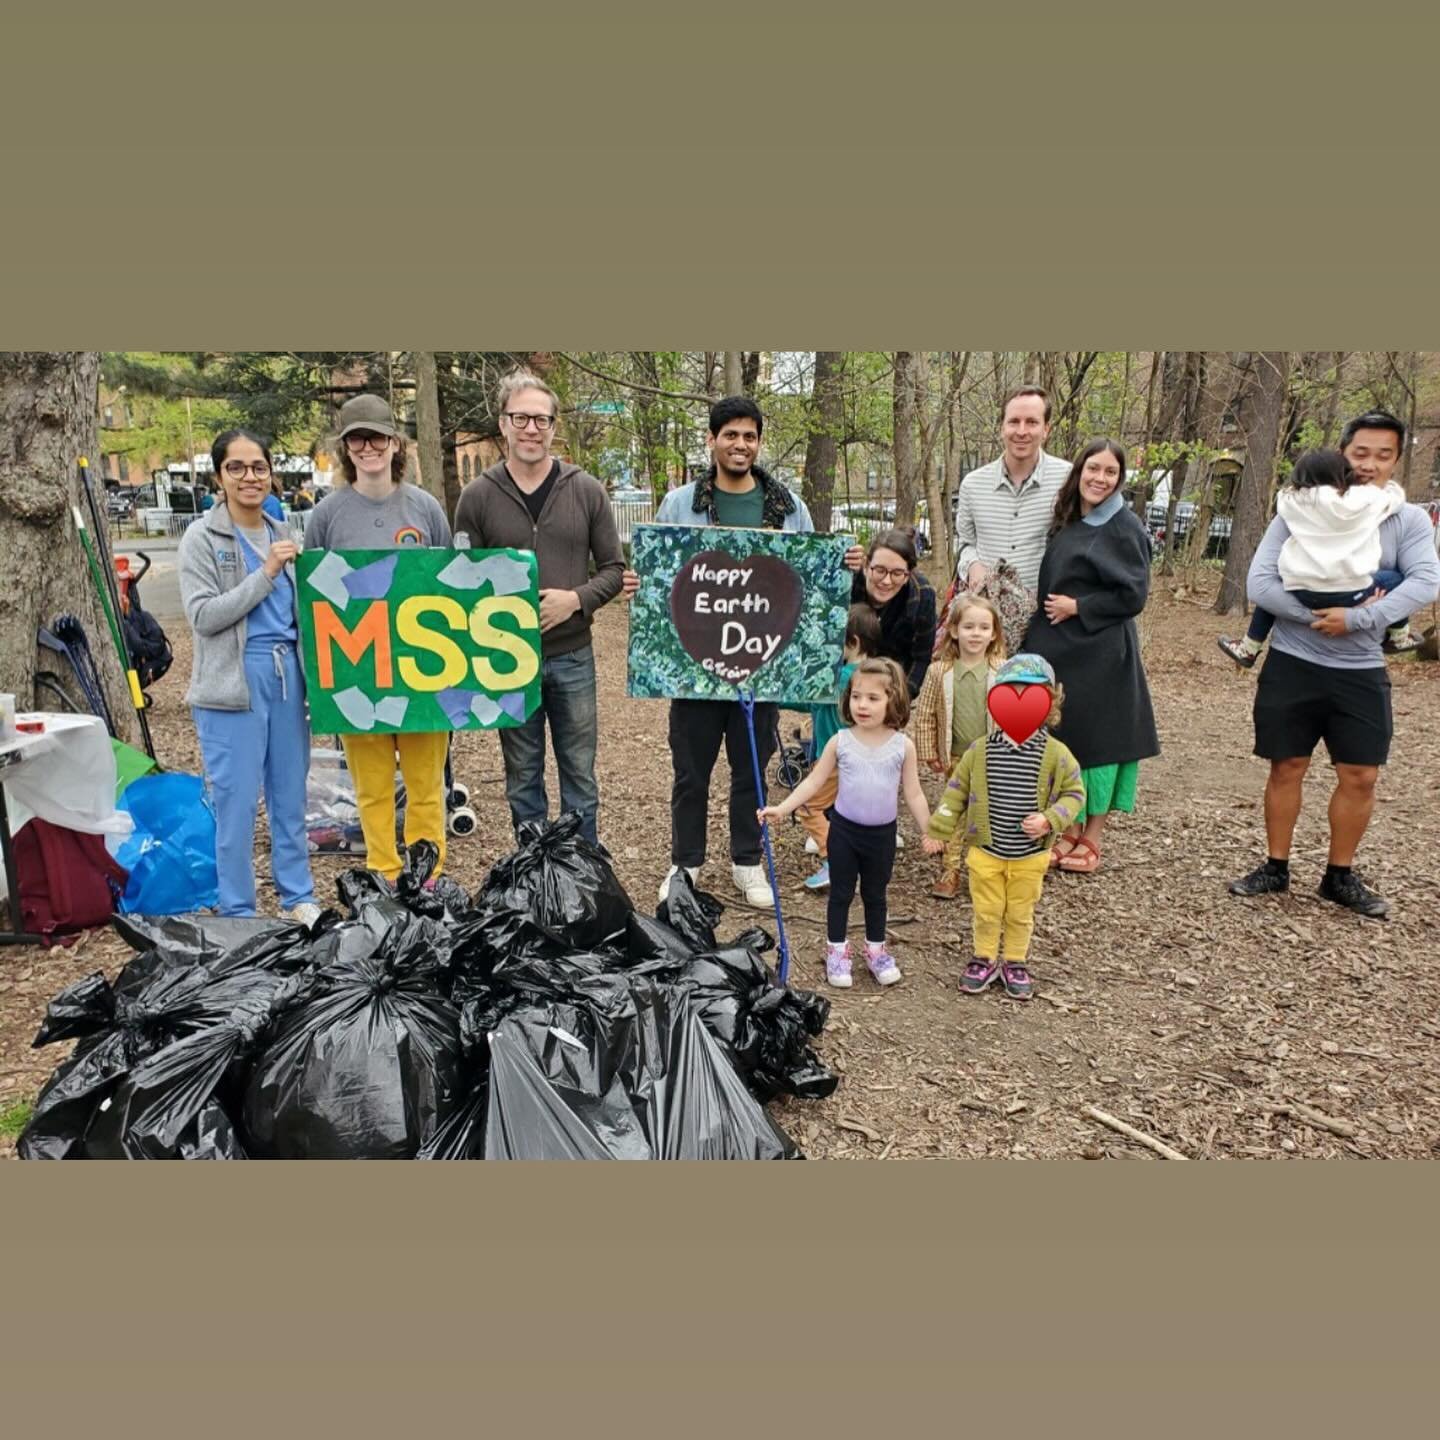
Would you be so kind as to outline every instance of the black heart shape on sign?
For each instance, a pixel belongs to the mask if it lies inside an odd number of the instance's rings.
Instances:
[[[670,610],[682,646],[705,670],[730,683],[740,686],[783,650],[793,637],[802,609],[803,589],[800,578],[790,566],[774,556],[754,555],[741,560],[724,551],[709,550],[684,561],[671,589]]]

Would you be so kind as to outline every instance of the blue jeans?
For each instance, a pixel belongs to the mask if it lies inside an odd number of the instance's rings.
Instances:
[[[1348,608],[1358,605],[1378,589],[1388,592],[1403,582],[1404,575],[1398,570],[1379,570],[1374,573],[1372,583],[1358,591],[1336,592],[1320,592],[1303,589],[1287,592],[1303,605],[1310,609]],[[1248,638],[1257,641],[1264,641],[1275,623],[1275,617],[1258,606],[1253,612],[1247,632]]]
[[[596,822],[599,794],[595,774],[597,743],[596,677],[593,645],[543,659],[540,705],[524,726],[501,728],[499,734],[504,761],[506,794],[514,827],[526,821],[547,819],[548,799],[545,782],[545,727],[547,718],[558,770],[561,812],[578,811],[583,819],[582,832],[590,841],[598,841]]]
[[[253,916],[256,912],[254,834],[260,792],[263,787],[271,835],[271,873],[284,908],[315,901],[305,824],[306,788],[310,748],[303,680],[294,644],[268,644],[246,647],[244,662],[251,707],[244,712],[192,707],[217,826],[218,913],[227,916]]]

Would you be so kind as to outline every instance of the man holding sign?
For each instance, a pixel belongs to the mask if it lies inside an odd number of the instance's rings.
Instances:
[[[671,867],[658,891],[661,902],[668,897],[670,881],[683,866],[694,880],[705,860],[710,779],[722,742],[731,767],[729,815],[732,882],[747,904],[772,907],[775,899],[762,864],[762,841],[757,813],[765,801],[757,792],[745,714],[738,700],[672,699],[669,720],[669,743],[673,767]],[[706,476],[667,495],[655,517],[656,525],[761,529],[796,534],[812,534],[815,528],[803,500],[757,464],[764,416],[751,397],[735,396],[721,400],[710,410],[707,443],[713,462]],[[716,625],[716,643],[706,671],[734,686],[774,658],[787,615],[792,631],[799,607],[798,586],[779,561],[760,557],[730,565],[708,554],[694,557],[687,583],[696,591],[677,626],[686,641],[683,625]],[[758,702],[752,712],[761,775],[774,751],[778,705]],[[861,547],[850,545],[843,556],[846,569],[857,570],[864,561]],[[623,587],[629,595],[639,587],[639,575],[629,570]],[[834,638],[837,648],[843,636],[843,617]]]

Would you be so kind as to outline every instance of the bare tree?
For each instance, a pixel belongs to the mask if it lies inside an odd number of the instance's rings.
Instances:
[[[79,456],[98,457],[98,396],[100,360],[99,352],[0,352],[0,566],[7,580],[0,588],[0,690],[14,693],[23,707],[51,708],[53,700],[36,696],[37,630],[63,612],[77,615],[85,626],[120,739],[134,740],[137,727],[128,691],[72,514],[77,505],[90,526],[78,471]]]
[[[450,511],[445,493],[442,434],[440,416],[436,357],[434,352],[414,352],[416,391],[417,455],[420,484]]]
[[[894,356],[893,397],[893,460],[895,480],[895,524],[909,524],[914,522],[919,487],[917,438],[916,352],[896,352]]]
[[[1213,612],[1222,616],[1246,608],[1246,578],[1251,561],[1267,526],[1286,403],[1291,357],[1289,352],[1257,352],[1250,354],[1248,372],[1236,408],[1247,457],[1238,492],[1224,574]]]
[[[844,424],[842,382],[843,352],[815,352],[814,373],[804,467],[803,497],[818,531],[825,532],[831,529],[838,442]]]
[[[724,394],[732,396],[742,394],[743,387],[744,351],[728,351],[723,353]]]

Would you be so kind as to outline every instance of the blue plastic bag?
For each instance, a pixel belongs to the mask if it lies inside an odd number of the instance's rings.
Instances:
[[[135,830],[116,855],[117,862],[129,870],[130,878],[120,904],[120,912],[153,915],[184,914],[215,906],[219,901],[216,856],[216,823],[201,777],[176,772],[142,776],[128,784],[116,806],[134,816]]]

